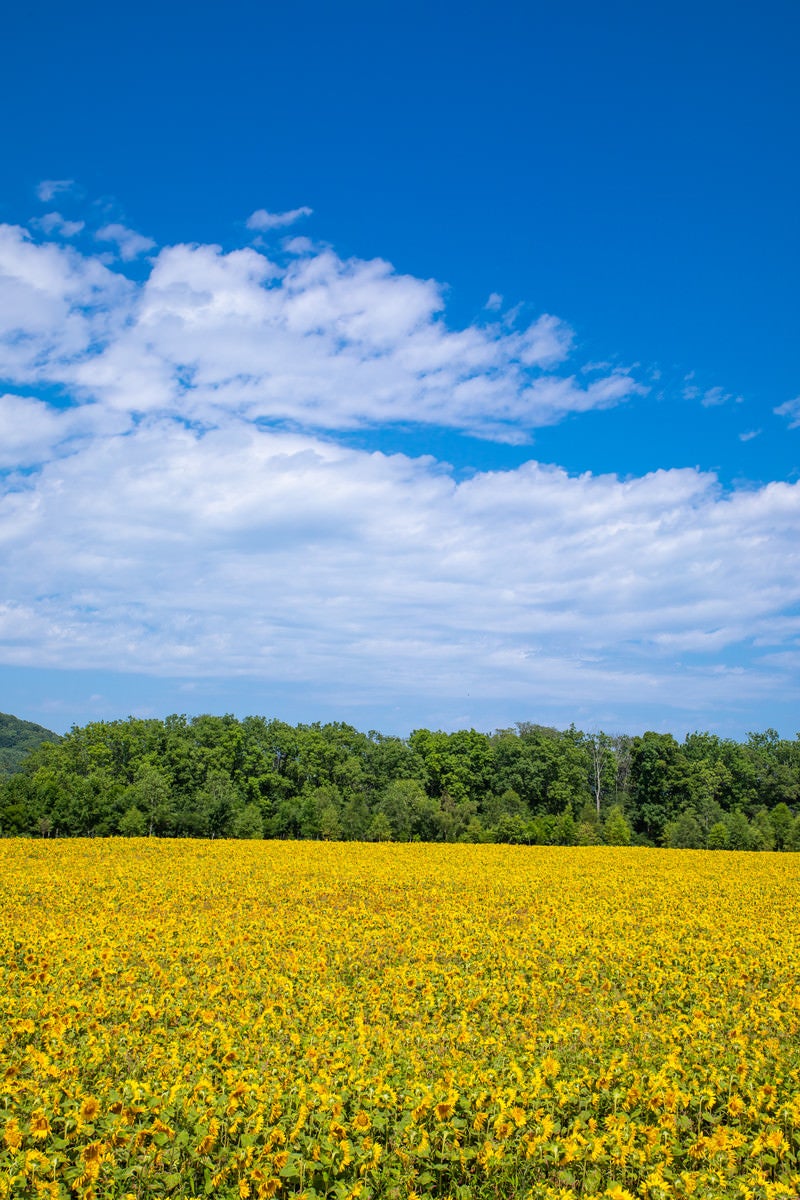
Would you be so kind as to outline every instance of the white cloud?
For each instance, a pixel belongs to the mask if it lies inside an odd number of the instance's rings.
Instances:
[[[25,229],[0,224],[0,380],[13,387],[37,383],[68,387],[75,382],[75,364],[114,338],[114,330],[126,322],[132,286],[120,275],[110,271],[95,259],[82,256],[71,248],[53,244],[36,244]]]
[[[59,413],[50,405],[35,399],[6,394],[0,396],[0,468],[23,467],[52,457],[54,447],[64,440],[63,420]]]
[[[45,203],[49,202],[57,195],[72,192],[75,187],[75,181],[70,179],[63,180],[43,180],[37,185],[36,192],[38,199]]]
[[[54,235],[69,238],[74,237],[84,229],[85,225],[84,221],[73,221],[65,219],[60,212],[49,212],[31,223],[47,235]]]
[[[683,395],[685,399],[699,399],[702,407],[719,407],[732,401],[738,404],[743,403],[743,397],[727,392],[720,386],[711,387],[704,390],[691,382],[695,377],[695,372],[690,372],[685,378],[686,385],[683,389]]]
[[[521,361],[528,365],[549,366],[560,363],[567,358],[573,342],[573,331],[557,318],[545,313],[522,334],[522,342],[519,354]]]
[[[271,213],[264,209],[255,210],[246,221],[247,228],[256,231],[263,232],[288,226],[294,223],[300,218],[312,215],[313,210],[305,205],[282,213]]]
[[[88,440],[126,432],[131,424],[125,415],[91,404],[59,408],[35,398],[11,394],[0,395],[0,469],[28,468],[66,454],[74,453],[85,446]]]
[[[131,261],[140,255],[154,248],[157,244],[154,240],[138,233],[119,223],[111,223],[97,230],[95,236],[98,240],[110,242],[117,246],[120,258],[126,262]]]
[[[8,331],[0,372],[11,386],[46,380],[123,410],[177,412],[190,419],[214,424],[232,411],[252,419],[287,421],[318,429],[339,430],[396,422],[440,425],[499,440],[521,441],[537,426],[552,424],[570,413],[611,407],[647,390],[627,372],[613,371],[583,387],[575,373],[556,370],[570,355],[573,331],[555,317],[545,314],[520,331],[503,323],[451,330],[444,321],[442,289],[437,283],[396,273],[387,261],[342,260],[329,248],[296,254],[280,267],[253,247],[226,253],[211,245],[166,246],[155,258],[144,281],[134,284],[106,263],[56,244],[37,245],[22,231],[0,226],[0,337],[4,307]],[[124,259],[151,243],[120,227],[107,225],[98,236],[117,240]]]
[[[626,483],[612,476],[572,476],[531,461],[515,471],[483,473],[459,484],[434,461],[356,451],[307,435],[260,431],[238,418],[204,434],[160,417],[146,420],[124,435],[99,437],[10,490],[0,508],[3,595],[15,597],[0,616],[2,659],[8,663],[118,669],[166,675],[243,675],[331,689],[346,679],[365,692],[410,695],[419,689],[444,699],[470,688],[515,701],[574,695],[702,709],[730,702],[730,672],[718,656],[761,635],[773,654],[790,631],[773,626],[800,598],[799,485],[773,484],[756,491],[722,495],[713,477],[690,470],[661,471]],[[755,663],[737,685],[737,696],[776,686],[777,665]],[[700,658],[679,668],[675,656]]]
[[[458,481],[437,461],[348,449],[335,436],[353,428],[412,422],[514,441],[569,415],[614,406],[645,390],[632,373],[595,363],[589,384],[579,363],[572,365],[572,331],[548,314],[520,330],[504,322],[448,327],[440,284],[397,273],[388,262],[339,258],[331,249],[304,249],[278,264],[253,247],[226,253],[211,244],[162,248],[138,282],[67,245],[36,241],[20,228],[0,226],[0,468],[0,660],[7,664],[115,669],[165,675],[241,675],[367,696],[428,694],[446,703],[470,690],[520,708],[550,697],[683,706],[700,712],[773,691],[796,696],[796,683],[781,665],[799,635],[791,614],[800,601],[800,485],[780,484],[723,494],[714,476],[691,470],[660,471],[634,480],[569,474],[535,462]],[[731,656],[742,670],[731,688]]]
[[[739,434],[739,440],[745,443],[754,439],[762,433],[761,428],[756,430],[746,431]]]
[[[718,386],[707,389],[701,396],[701,404],[705,407],[715,407],[720,406],[730,401],[737,403],[743,403],[743,397],[725,392],[723,388]]]
[[[800,395],[778,406],[773,410],[776,415],[783,416],[788,418],[790,428],[796,428],[800,427]]]

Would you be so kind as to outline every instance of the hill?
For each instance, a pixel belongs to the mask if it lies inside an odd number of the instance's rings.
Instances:
[[[44,742],[58,742],[62,739],[54,732],[32,722],[26,721],[9,714],[0,713],[0,777],[11,775],[16,771],[27,754]]]

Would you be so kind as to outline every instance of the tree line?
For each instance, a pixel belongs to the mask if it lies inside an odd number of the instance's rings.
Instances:
[[[800,739],[782,740],[774,730],[751,734],[744,743],[696,732],[680,743],[670,734],[647,732],[640,736],[614,736],[524,723],[488,734],[469,729],[450,733],[418,729],[406,738],[360,731],[345,723],[291,725],[276,719],[176,715],[165,718],[91,723],[30,751],[14,774],[0,782],[0,834],[7,836],[152,836],[529,843],[534,844],[620,844],[742,850],[800,850]]]

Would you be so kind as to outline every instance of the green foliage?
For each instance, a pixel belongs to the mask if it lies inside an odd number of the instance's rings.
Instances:
[[[231,824],[231,833],[235,838],[254,839],[263,837],[263,820],[259,807],[254,803],[250,803],[234,815]]]
[[[700,849],[704,847],[705,841],[702,829],[693,808],[687,806],[674,821],[668,823],[664,828],[664,836],[665,844],[671,848],[682,849]]]
[[[388,784],[378,800],[379,809],[385,816],[389,825],[392,840],[400,842],[410,842],[414,834],[418,832],[421,813],[425,807],[428,798],[421,783],[415,779],[397,779]]]
[[[552,833],[554,843],[562,845],[572,845],[576,843],[577,827],[572,812],[571,806],[567,803],[564,808],[563,811],[554,823]]]
[[[718,821],[711,827],[708,837],[708,849],[713,850],[725,850],[729,848],[729,836],[728,827],[725,821]]]
[[[737,808],[734,812],[728,814],[726,821],[728,833],[728,847],[733,850],[749,850],[751,846],[750,826],[742,810]]]
[[[530,840],[528,827],[520,815],[503,814],[492,830],[492,841],[503,844],[524,844]]]
[[[775,838],[775,848],[779,850],[788,850],[788,843],[793,822],[792,812],[783,800],[773,808],[770,814],[771,821]]]
[[[367,841],[384,842],[392,840],[392,830],[388,819],[385,813],[379,810],[373,816],[367,832]]]
[[[631,841],[631,828],[620,806],[615,804],[607,814],[603,829],[605,844],[614,845],[629,845]]]
[[[603,841],[598,823],[594,821],[581,820],[575,827],[574,836],[574,844],[581,846],[601,845]]]
[[[751,849],[758,850],[774,850],[776,843],[776,835],[770,814],[766,807],[761,806],[755,814],[751,823],[750,832]]]
[[[144,814],[147,824],[147,831],[150,836],[161,836],[173,832],[174,824],[174,813],[172,793],[166,773],[147,758],[140,762],[135,769],[134,781],[125,792],[124,798],[128,806],[135,807]]]
[[[469,819],[466,827],[459,840],[466,843],[479,844],[493,840],[479,817],[476,816]]]
[[[147,831],[147,820],[144,814],[136,807],[132,806],[123,815],[120,819],[118,825],[118,831],[121,836],[126,837],[141,837],[146,835]]]
[[[692,774],[689,763],[672,735],[649,732],[634,740],[632,748],[632,811],[634,823],[654,841],[663,841],[665,827],[676,818],[680,810],[691,798],[690,782]]]
[[[800,851],[800,815],[794,819],[786,837],[785,849],[791,851]]]

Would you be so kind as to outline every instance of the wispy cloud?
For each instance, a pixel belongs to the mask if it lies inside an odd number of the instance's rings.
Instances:
[[[81,220],[69,220],[63,217],[61,213],[55,211],[47,213],[31,222],[32,225],[47,235],[54,235],[69,239],[82,232],[85,227],[85,222]]]
[[[313,210],[309,207],[304,206],[280,213],[271,213],[264,209],[255,210],[246,221],[247,228],[256,231],[263,232],[286,227],[294,223],[300,218],[312,215]]]
[[[758,437],[763,430],[758,429],[739,433],[739,441],[746,443]]]
[[[776,415],[788,418],[790,428],[796,428],[800,427],[800,395],[780,405],[773,410]]]
[[[52,180],[42,180],[37,186],[36,191],[37,196],[43,203],[49,203],[56,195],[72,192],[75,188],[75,181],[70,179]]]
[[[730,402],[743,403],[743,397],[726,391],[721,386],[715,386],[704,389],[691,382],[695,376],[693,371],[685,377],[686,385],[683,389],[683,395],[685,399],[698,399],[703,407],[718,407]]]

